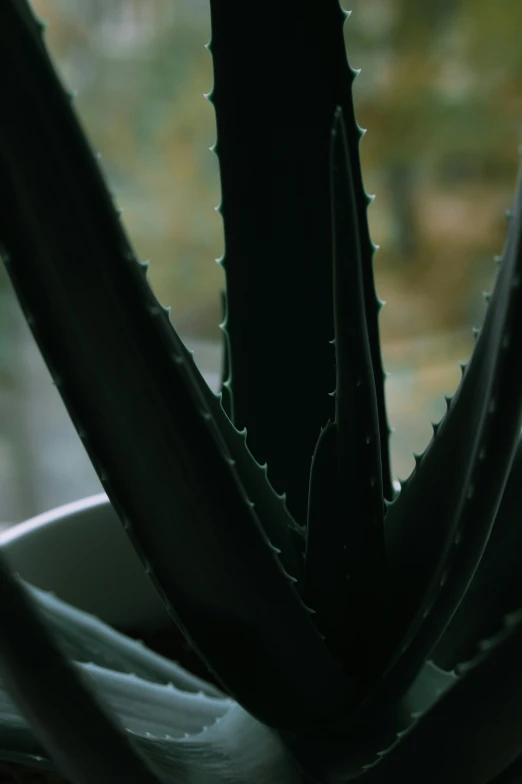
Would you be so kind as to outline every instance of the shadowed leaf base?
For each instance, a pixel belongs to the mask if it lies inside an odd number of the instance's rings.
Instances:
[[[0,784],[70,784],[69,780],[63,777],[61,774],[50,771],[43,771],[27,766],[0,762]]]

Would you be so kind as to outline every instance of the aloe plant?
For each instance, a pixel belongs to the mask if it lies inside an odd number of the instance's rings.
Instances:
[[[214,89],[225,240],[224,380],[221,395],[212,394],[146,280],[146,268],[132,250],[92,150],[45,50],[43,28],[24,0],[4,0],[0,5],[0,63],[2,102],[0,125],[0,241],[2,257],[31,330],[111,503],[169,613],[221,686],[220,690],[91,617],[15,578],[0,558],[0,760],[63,772],[73,783],[162,782],[194,784],[335,784],[356,780],[362,783],[507,784],[520,774],[522,755],[522,615],[518,568],[522,392],[522,182],[518,189],[494,292],[460,385],[411,476],[396,492],[391,479],[376,296],[366,210],[370,200],[363,188],[351,87],[356,74],[347,63],[343,35],[344,14],[336,0],[267,1],[244,31],[245,6],[211,0]]]

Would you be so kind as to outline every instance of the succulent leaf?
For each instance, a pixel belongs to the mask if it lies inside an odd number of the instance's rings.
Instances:
[[[306,600],[318,613],[317,622],[348,668],[364,679],[372,667],[372,652],[376,650],[376,634],[381,624],[385,571],[383,515],[384,510],[378,413],[375,385],[366,319],[357,209],[349,150],[341,107],[337,107],[331,138],[331,184],[334,282],[333,286],[336,366],[335,422],[322,431],[316,450],[312,469],[306,561]]]
[[[215,87],[208,96],[216,110],[225,243],[226,292],[222,297],[223,364],[220,395],[213,395],[147,281],[147,268],[134,253],[94,155],[45,50],[42,22],[34,18],[27,0],[0,2],[0,252],[31,330],[89,457],[147,574],[186,638],[223,686],[223,692],[95,619],[14,577],[0,558],[0,760],[66,773],[75,784],[160,781],[170,784],[389,784],[393,780],[414,784],[513,784],[522,771],[522,619],[520,495],[522,472],[522,173],[493,293],[472,355],[424,454],[414,454],[415,468],[397,493],[392,481],[377,317],[382,306],[374,287],[367,209],[374,199],[363,188],[358,145],[365,132],[355,120],[351,88],[357,73],[346,61],[343,32],[344,12],[337,1],[266,0],[247,36],[236,31],[245,11],[239,0],[210,0]]]
[[[74,781],[96,784],[111,781],[115,784],[133,781],[137,784],[158,784],[158,780],[122,728],[114,722],[103,704],[60,652],[24,587],[10,572],[3,557],[0,553],[0,582],[2,594],[0,604],[0,674],[10,697],[17,704],[30,725],[35,736],[62,771]],[[7,741],[12,752],[35,754],[34,750],[23,745],[27,742],[27,733],[23,733],[21,745],[17,746],[20,733],[19,723],[15,721],[7,738],[0,741],[2,745]]]
[[[422,660],[429,656],[468,588],[486,545],[508,477],[520,431],[522,406],[522,375],[518,359],[522,350],[522,288],[519,284],[522,273],[522,180],[520,176],[513,217],[509,225],[504,258],[483,326],[472,356],[450,407],[409,482],[388,512],[386,519],[387,550],[390,566],[389,638],[384,647],[394,659],[390,666],[397,684],[408,683]]]
[[[385,497],[392,498],[382,366],[379,350],[377,314],[378,306],[372,275],[373,246],[369,237],[366,213],[367,201],[363,188],[358,155],[359,132],[355,120],[351,94],[353,75],[346,60],[343,32],[344,15],[337,0],[323,0],[320,14],[312,0],[267,1],[247,36],[229,34],[243,13],[239,0],[225,3],[210,1],[214,82],[212,98],[216,114],[225,241],[223,265],[226,274],[228,313],[227,324],[234,391],[234,422],[238,428],[247,427],[249,447],[260,462],[268,462],[269,477],[277,491],[287,493],[290,511],[299,524],[306,520],[310,463],[319,432],[335,412],[328,394],[335,386],[335,356],[329,343],[334,335],[331,260],[331,218],[329,172],[330,132],[335,108],[342,105],[351,155],[360,236],[368,330],[378,403]],[[258,56],[266,47],[270,40],[270,58]]]
[[[519,441],[509,477],[488,543],[472,581],[463,599],[445,631],[434,652],[434,659],[445,669],[451,668],[460,662],[473,657],[480,640],[493,635],[501,628],[504,616],[522,607],[522,582],[520,578],[522,567],[522,527],[521,523],[522,509],[520,490],[522,486],[522,440]]]
[[[161,684],[171,683],[177,688],[186,692],[197,693],[201,691],[210,697],[225,698],[224,694],[213,685],[189,672],[179,665],[148,649],[142,644],[118,632],[94,616],[82,611],[59,599],[55,596],[24,583],[42,617],[47,623],[60,650],[70,660],[78,662],[92,663],[115,672],[132,673],[142,679]]]
[[[302,553],[305,545],[305,527],[298,525],[290,514],[286,505],[286,496],[276,494],[268,479],[266,467],[259,464],[248,448],[246,429],[240,433],[230,421],[220,405],[218,399],[209,388],[196,365],[192,355],[179,340],[177,349],[185,356],[185,364],[193,383],[205,405],[219,429],[221,439],[237,470],[248,501],[253,507],[271,544],[278,550],[278,557],[286,571],[298,582],[297,589],[301,588],[303,573]]]
[[[460,677],[444,693],[440,699],[397,740],[395,745],[360,777],[361,784],[387,784],[398,779],[405,784],[416,784],[421,781],[427,784],[461,784],[466,781],[475,784],[496,784],[496,778],[513,759],[514,749],[522,748],[522,726],[519,721],[522,692],[522,613],[506,618],[504,627],[483,653],[460,670]]]
[[[490,781],[490,784],[519,784],[522,776],[522,751],[520,751],[515,758],[500,774]]]
[[[32,30],[19,10],[26,5],[10,0],[0,6],[0,69],[14,75],[2,83],[3,118],[0,130],[0,238],[9,258],[8,271],[21,303],[34,314],[33,334],[53,375],[61,377],[60,393],[75,425],[88,433],[83,443],[131,540],[174,620],[229,693],[269,725],[292,728],[323,723],[343,710],[354,685],[327,650],[266,535],[241,482],[239,472],[197,383],[181,342],[142,275],[90,149],[43,48],[35,44]],[[254,661],[257,678],[248,677]]]
[[[73,667],[89,685],[97,699],[103,699],[125,730],[127,739],[133,744],[163,784],[251,784],[252,780],[262,784],[302,784],[302,780],[292,759],[276,735],[230,700],[215,699],[200,695],[183,693],[167,685],[152,684],[137,677],[114,672],[91,664],[78,664]],[[34,766],[42,770],[56,770],[56,765],[43,747],[35,739],[34,734],[0,683],[0,759]],[[124,781],[113,776],[114,770],[104,770],[96,780],[97,784]],[[127,782],[139,782],[137,770],[127,774]],[[56,684],[50,684],[54,694],[58,690]],[[84,776],[73,781],[91,781]]]
[[[233,421],[233,408],[232,383],[230,361],[230,352],[229,341],[227,331],[227,309],[226,292],[221,292],[222,314],[222,321],[220,327],[223,333],[222,346],[222,352],[223,356],[222,360],[221,383],[221,405],[230,420]]]

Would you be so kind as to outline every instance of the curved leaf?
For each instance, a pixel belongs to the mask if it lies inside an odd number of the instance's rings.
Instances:
[[[61,772],[67,775],[74,784],[127,784],[131,781],[141,784],[157,784],[157,779],[122,729],[113,722],[97,697],[60,652],[21,583],[13,577],[0,553],[0,629],[0,672],[9,695],[19,707],[39,741],[52,757]],[[13,745],[20,733],[20,722],[16,721],[8,740],[11,751],[20,751]]]
[[[233,407],[232,384],[230,361],[230,351],[229,340],[227,332],[227,305],[226,292],[221,292],[222,314],[222,322],[220,326],[223,334],[222,343],[222,361],[221,382],[220,386],[221,390],[221,404],[225,412],[231,421],[233,421]]]
[[[505,619],[503,628],[495,638],[483,641],[480,655],[453,673],[445,673],[428,662],[402,700],[370,706],[365,712],[353,713],[354,721],[343,737],[333,732],[318,739],[304,736],[294,742],[294,754],[310,775],[320,781],[337,782],[356,781],[362,784],[389,784],[398,780],[403,784],[464,784],[497,784],[495,777],[513,761],[522,746],[522,725],[520,721],[520,705],[522,701],[522,610]]]
[[[72,606],[52,595],[24,583],[52,632],[59,647],[68,659],[78,662],[89,662],[117,672],[133,674],[143,679],[162,684],[172,683],[175,687],[186,692],[197,693],[201,691],[208,696],[216,698],[225,698],[224,694],[213,685],[189,672],[181,666],[146,648],[143,644],[118,632],[95,617]]]
[[[462,784],[467,781],[476,784],[490,784],[512,761],[522,746],[522,724],[520,720],[520,706],[522,702],[522,611],[507,618],[505,627],[497,637],[484,643],[482,653],[473,661],[459,668],[461,676],[428,711],[413,723],[388,750],[383,751],[379,761],[368,767],[367,772],[356,780],[364,784],[387,784],[391,781],[400,781],[404,784],[440,784]]]
[[[513,761],[505,768],[503,772],[491,780],[489,784],[520,784],[522,777],[522,752],[519,752]]]
[[[302,784],[302,779],[288,753],[276,735],[232,702],[185,694],[171,687],[149,683],[138,678],[113,672],[93,665],[83,664],[75,667],[89,682],[95,694],[106,701],[132,741],[164,784],[253,784]],[[33,733],[0,684],[0,760],[29,765],[45,770],[56,769],[53,762],[35,738]],[[111,784],[121,779],[99,778],[96,784]],[[131,774],[126,782],[139,781]]]
[[[455,673],[445,672],[431,662],[426,662],[402,699],[388,705],[380,705],[377,711],[368,711],[343,731],[339,726],[337,731],[318,733],[305,733],[301,736],[285,738],[290,749],[313,781],[327,782],[333,784],[355,780],[372,764],[380,758],[382,750],[393,744],[398,736],[405,732],[412,724],[413,719],[426,713],[457,680]]]
[[[457,392],[425,453],[397,499],[389,508],[386,519],[387,549],[392,581],[389,593],[389,621],[383,641],[383,657],[393,655],[385,681],[400,691],[408,684],[423,659],[430,654],[459,604],[472,579],[485,547],[498,510],[520,433],[522,405],[522,367],[519,360],[522,350],[522,181],[520,177],[501,268],[483,326]]]
[[[320,724],[343,712],[354,685],[327,650],[266,535],[241,482],[240,475],[195,378],[194,367],[167,316],[149,288],[115,212],[98,167],[42,46],[35,43],[39,30],[19,13],[25,4],[8,0],[0,5],[0,72],[11,76],[0,83],[3,111],[0,133],[0,239],[7,268],[38,345],[100,479],[144,565],[175,621],[230,694],[266,724],[291,729]]]
[[[444,668],[452,668],[475,655],[477,646],[481,639],[494,635],[501,626],[504,616],[522,607],[522,499],[521,495],[522,479],[522,441],[520,440],[490,538],[473,579],[462,601],[434,651],[434,659]]]

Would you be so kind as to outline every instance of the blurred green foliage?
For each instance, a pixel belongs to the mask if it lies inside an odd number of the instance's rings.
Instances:
[[[370,130],[360,147],[367,188],[378,195],[370,214],[374,238],[383,247],[377,258],[377,277],[384,278],[380,296],[392,300],[384,289],[389,286],[401,305],[382,311],[383,336],[408,337],[410,317],[413,336],[437,329],[454,329],[482,320],[481,290],[490,287],[495,274],[491,258],[502,251],[506,209],[517,166],[517,147],[522,139],[522,51],[519,32],[522,24],[522,5],[516,0],[500,0],[494,4],[481,0],[446,0],[436,3],[421,3],[416,0],[359,0],[345,29],[353,66],[363,68],[356,85],[359,123]],[[397,283],[419,309],[408,314],[407,300],[395,291]]]
[[[495,270],[491,257],[500,251],[522,129],[522,3],[518,0],[442,0],[433,4],[416,0],[352,0],[352,16],[344,28],[352,66],[363,68],[355,90],[359,124],[370,129],[361,146],[366,188],[378,196],[370,212],[373,240],[383,247],[376,257],[378,294],[393,303],[380,317],[384,342],[443,329],[456,329],[482,318],[481,290],[491,286]],[[150,279],[162,303],[172,306],[172,319],[180,333],[219,339],[221,269],[213,261],[223,250],[221,218],[213,210],[220,198],[217,159],[208,149],[216,139],[213,109],[202,95],[212,89],[212,61],[204,46],[209,38],[209,10],[206,0],[32,0],[37,13],[49,22],[48,41],[68,89],[78,91],[77,108],[97,149],[128,230],[142,259],[151,259]],[[245,19],[251,25],[262,12],[262,2]],[[254,95],[243,95],[239,101],[255,101]]]

